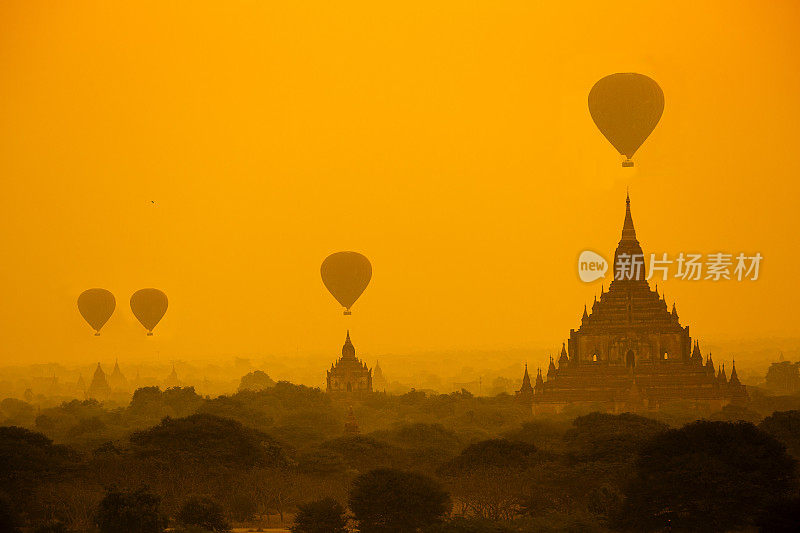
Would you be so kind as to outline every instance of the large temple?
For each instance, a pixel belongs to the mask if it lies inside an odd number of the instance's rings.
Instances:
[[[86,397],[98,400],[107,400],[111,392],[111,389],[109,385],[105,374],[101,367],[100,363],[98,361],[90,386],[86,393]]]
[[[643,252],[636,236],[628,196],[621,239],[614,254],[614,277],[606,293],[601,287],[600,298],[595,300],[590,310],[584,307],[580,328],[570,330],[569,340],[563,344],[557,363],[551,356],[545,380],[540,369],[537,373],[532,398],[534,412],[559,412],[565,405],[578,403],[591,404],[616,412],[655,409],[668,402],[686,400],[718,409],[731,402],[747,402],[746,388],[739,382],[734,363],[728,380],[723,367],[715,369],[710,353],[704,362],[698,342],[692,342],[688,326],[681,325],[675,304],[669,310],[663,296],[649,286]]]
[[[366,363],[359,360],[355,355],[355,350],[348,331],[345,342],[342,348],[340,357],[327,373],[327,392],[333,395],[350,397],[364,395],[373,391],[373,381],[372,370],[367,367]]]

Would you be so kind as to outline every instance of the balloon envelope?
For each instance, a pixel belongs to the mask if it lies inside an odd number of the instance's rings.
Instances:
[[[131,310],[139,321],[148,331],[148,335],[152,335],[153,330],[165,314],[168,306],[168,300],[166,294],[157,289],[151,288],[147,288],[136,291],[130,299]]]
[[[115,298],[111,292],[105,289],[99,288],[95,288],[87,290],[80,294],[77,301],[77,305],[80,313],[86,322],[96,331],[95,335],[99,335],[100,330],[112,315],[115,309]]]
[[[634,73],[618,73],[604,77],[593,86],[589,94],[588,101],[590,113],[599,130],[616,149],[628,159],[622,166],[632,166],[630,159],[658,124],[664,108],[664,96],[662,90],[655,81],[645,75]]]
[[[349,315],[349,310],[369,284],[372,273],[372,266],[366,257],[356,252],[346,251],[332,254],[325,259],[321,266],[321,274],[324,285],[339,303],[348,310],[344,313]]]

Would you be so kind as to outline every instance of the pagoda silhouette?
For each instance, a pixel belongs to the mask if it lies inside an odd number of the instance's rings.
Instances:
[[[358,359],[348,331],[345,342],[342,348],[340,357],[327,373],[327,392],[332,395],[349,397],[367,395],[373,391],[373,379],[372,370],[367,367],[366,363]]]
[[[717,409],[729,403],[745,403],[748,397],[745,386],[740,383],[734,364],[729,380],[722,366],[716,372],[710,352],[704,363],[698,341],[692,342],[688,326],[681,325],[675,303],[669,310],[664,296],[651,288],[646,278],[646,265],[641,247],[636,235],[628,195],[621,238],[614,254],[614,277],[606,293],[601,287],[600,298],[595,300],[590,310],[584,307],[580,328],[570,330],[569,340],[563,344],[557,362],[551,356],[545,379],[539,368],[531,400],[535,412],[560,412],[566,405],[578,403],[602,405],[606,410],[616,412],[655,409],[668,402],[688,400]],[[632,263],[638,263],[639,268],[631,268]]]

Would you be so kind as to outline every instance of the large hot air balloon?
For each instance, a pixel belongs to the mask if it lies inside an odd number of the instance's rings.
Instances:
[[[95,336],[100,336],[100,330],[112,315],[115,309],[115,298],[111,292],[105,289],[99,288],[93,288],[85,291],[80,294],[77,301],[77,305],[80,313],[84,319],[95,331]]]
[[[167,311],[168,301],[166,294],[157,289],[151,288],[146,288],[137,291],[133,294],[130,300],[131,309],[133,313],[139,321],[148,331],[147,336],[153,336],[153,330]]]
[[[366,257],[356,252],[345,251],[335,253],[327,257],[321,265],[321,274],[323,283],[336,300],[345,308],[344,315],[351,315],[350,309],[369,284],[372,274],[372,266]]]
[[[626,157],[622,167],[632,167],[634,162],[630,159],[658,124],[664,108],[664,95],[658,84],[647,76],[636,73],[618,73],[604,77],[593,86],[588,97],[588,103],[591,116],[601,132],[620,154]]]

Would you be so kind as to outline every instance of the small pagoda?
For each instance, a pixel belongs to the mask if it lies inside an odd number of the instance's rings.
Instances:
[[[331,367],[327,374],[327,393],[336,396],[361,396],[373,392],[372,370],[367,367],[366,363],[358,359],[348,331],[341,352],[341,357]]]

